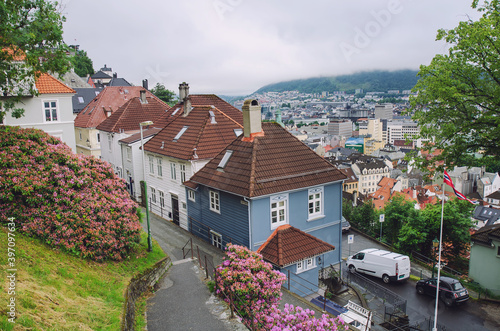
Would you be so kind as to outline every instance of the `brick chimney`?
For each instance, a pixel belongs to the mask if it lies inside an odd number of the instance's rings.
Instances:
[[[245,100],[242,108],[243,116],[243,136],[242,140],[252,142],[255,137],[265,135],[262,129],[261,118],[261,107],[257,100],[249,100]]]

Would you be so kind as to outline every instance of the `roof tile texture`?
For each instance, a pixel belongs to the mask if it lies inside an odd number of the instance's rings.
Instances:
[[[282,225],[275,230],[264,244],[256,251],[261,254],[265,260],[281,267],[334,250],[334,246],[300,230],[289,225]]]
[[[253,142],[242,141],[243,134],[232,142],[226,149],[234,151],[224,169],[217,169],[220,162],[225,154],[224,150],[191,178],[192,182],[247,197],[254,197],[338,181],[346,179],[345,175],[334,166],[321,157],[279,125],[275,123],[262,123],[262,128],[264,132],[264,136],[254,138]]]
[[[154,125],[158,127],[164,127],[162,131],[145,144],[145,150],[167,156],[184,160],[207,159],[212,158],[219,154],[226,146],[236,139],[235,129],[242,129],[243,118],[241,111],[214,95],[190,95],[192,108],[188,115],[184,116],[184,106],[179,104],[172,107],[172,111],[162,116]],[[184,127],[188,127],[179,139],[173,140]],[[215,116],[213,122],[210,112]]]
[[[146,97],[147,103],[142,103],[139,96],[135,98],[131,99],[107,118],[100,124],[97,127],[98,130],[117,133],[123,131],[140,130],[140,123],[146,121],[151,121],[155,122],[156,119],[169,112],[170,108],[167,104],[153,97]]]
[[[124,87],[114,86],[112,87],[108,86],[101,92],[79,113],[75,119],[75,127],[86,128],[95,128],[108,117],[105,110],[111,110],[112,113],[122,106],[131,99],[140,96],[140,91],[145,89],[141,86],[130,86]],[[146,97],[152,97],[160,100],[150,92],[146,90]]]
[[[45,73],[40,75],[36,80],[35,84],[37,89],[40,94],[49,94],[70,93],[75,93],[77,92],[52,76]]]

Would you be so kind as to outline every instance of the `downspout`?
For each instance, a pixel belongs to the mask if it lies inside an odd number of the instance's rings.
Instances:
[[[246,197],[243,197],[244,201],[248,202],[247,203],[248,210],[249,226],[249,249],[253,251],[252,233],[252,227],[251,208],[251,200]]]
[[[341,248],[339,254],[339,260],[340,264],[339,268],[340,272],[340,275],[342,275],[342,231],[342,222],[343,210],[342,212],[343,204],[343,187],[344,181],[343,179],[340,185],[341,189],[340,196],[340,206],[341,216],[339,226],[339,243]]]

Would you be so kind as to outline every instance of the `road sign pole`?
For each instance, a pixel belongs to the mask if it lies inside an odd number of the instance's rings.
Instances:
[[[384,222],[385,218],[385,214],[380,214],[379,218],[380,224],[380,239],[379,239],[382,243],[382,223]]]

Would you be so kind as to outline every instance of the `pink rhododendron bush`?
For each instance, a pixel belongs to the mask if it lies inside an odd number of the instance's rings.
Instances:
[[[58,247],[73,254],[99,261],[109,259],[122,260],[139,242],[141,229],[136,211],[137,206],[127,193],[124,181],[116,176],[110,166],[98,159],[82,155],[73,154],[70,148],[59,140],[39,130],[0,126],[0,220],[4,222],[13,217],[17,225],[16,229],[30,236],[37,237],[52,246]]]
[[[250,251],[246,247],[229,244],[222,264],[217,267],[216,274],[216,294],[230,304],[232,303],[235,309],[246,325],[252,329],[267,330],[349,330],[342,320],[330,318],[327,314],[319,318],[314,318],[314,311],[305,310],[300,307],[286,305],[283,311],[278,308],[281,298],[281,287],[286,278],[281,272],[274,270],[270,264],[264,261],[260,254]]]

